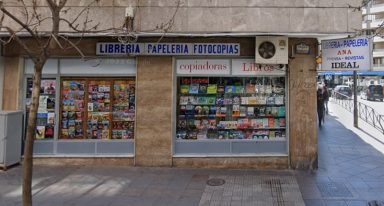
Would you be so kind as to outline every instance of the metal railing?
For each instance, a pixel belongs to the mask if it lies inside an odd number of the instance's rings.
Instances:
[[[384,134],[384,115],[380,114],[379,113],[375,111],[375,109],[363,103],[358,101],[357,105],[358,109],[358,117],[372,126],[379,131]],[[352,98],[348,96],[337,92],[333,92],[332,96],[331,101],[338,104],[347,110],[353,113],[354,106],[353,103],[353,98]]]

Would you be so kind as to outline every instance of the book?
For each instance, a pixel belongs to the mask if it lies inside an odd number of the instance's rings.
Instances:
[[[225,86],[223,85],[218,85],[217,88],[217,93],[221,93],[221,94],[225,92]]]
[[[266,107],[265,110],[265,116],[272,116],[272,107]]]
[[[275,127],[275,123],[274,125],[275,121],[274,120],[276,119],[273,118],[268,118],[268,127],[266,128],[274,128]]]
[[[209,119],[208,122],[209,126],[208,124],[208,129],[216,129],[216,119]]]
[[[284,96],[276,96],[275,99],[275,104],[280,104],[278,105],[283,104],[284,104]]]
[[[178,120],[178,129],[186,129],[187,127],[187,121],[184,119],[180,120]]]
[[[247,107],[243,106],[240,106],[240,117],[244,117],[248,115],[246,114],[247,112]]]
[[[285,116],[286,110],[285,111],[285,106],[280,106],[282,107],[278,107],[278,116],[283,117],[281,116]]]
[[[200,96],[196,98],[197,100],[197,104],[200,105],[204,104],[208,104],[208,97],[202,97]]]
[[[248,104],[253,105],[257,104],[257,98],[255,97],[248,97]]]
[[[197,139],[207,139],[207,131],[205,130],[202,130],[198,131],[198,132],[196,136]]]
[[[45,127],[45,138],[53,138],[54,136],[54,127],[53,125],[49,125]]]
[[[207,94],[216,94],[217,92],[217,85],[215,84],[208,84],[207,90]]]
[[[235,86],[235,92],[234,93],[240,94],[244,93],[244,87],[242,86]]]
[[[269,126],[269,119],[268,118],[264,118],[262,119],[263,123],[263,127],[261,128],[268,128]]]
[[[247,107],[247,116],[252,116],[250,117],[254,116],[254,107]]]
[[[207,89],[208,85],[206,84],[201,84],[199,85],[199,89],[198,93],[201,94],[206,94],[207,93]]]
[[[201,122],[201,129],[207,129],[209,125],[209,120],[207,119],[202,119]]]
[[[232,105],[233,103],[233,99],[231,98],[224,98],[224,103],[222,104],[227,105]]]
[[[55,113],[51,112],[47,114],[47,124],[53,125],[55,122]]]
[[[245,91],[246,89],[246,93],[255,93],[255,85],[250,83],[248,83],[247,82],[246,87]]]
[[[36,134],[35,138],[38,139],[44,139],[45,137],[45,126],[37,126],[36,129]]]
[[[269,105],[274,105],[275,103],[275,97],[268,97],[266,101],[266,104]]]
[[[257,98],[257,104],[261,105],[265,105],[266,103],[267,97],[263,96],[259,96],[255,97]]]
[[[240,98],[239,96],[235,96],[234,98],[233,96],[233,104],[240,104],[241,103]]]
[[[265,92],[263,93],[270,94],[272,93],[272,85],[267,85],[263,88],[265,88]]]
[[[202,115],[206,115],[206,117],[209,113],[210,107],[205,105],[205,106],[202,107],[201,115],[202,113]]]
[[[261,116],[265,116],[265,107],[259,107],[258,111],[258,115]]]
[[[274,128],[279,128],[280,127],[279,124],[279,120],[280,119],[276,118],[274,120]]]
[[[278,107],[272,107],[271,110],[271,115],[276,117],[277,115],[278,117]]]
[[[278,121],[278,125],[280,128],[285,127],[286,127],[286,119],[284,118],[279,118]]]
[[[250,123],[249,119],[247,118],[243,118],[245,119],[238,119],[238,128],[243,129],[247,129],[249,127]]]
[[[235,93],[235,86],[228,85],[226,86],[225,87],[225,93],[229,94],[230,93]]]
[[[201,120],[195,119],[194,122],[194,127],[198,129],[202,129],[201,124]]]
[[[180,85],[180,93],[183,94],[188,94],[189,92],[189,86],[191,85]]]
[[[48,122],[48,113],[37,113],[36,125],[39,126],[45,126]]]
[[[269,139],[274,139],[275,137],[275,131],[270,131],[269,134]]]
[[[198,94],[199,90],[199,84],[191,84],[189,89],[189,93],[192,94]]]
[[[241,97],[240,101],[241,99],[241,104],[243,105],[247,105],[248,103],[248,97]]]
[[[257,84],[259,85],[255,85],[255,92],[260,94],[264,94],[265,93],[264,86],[265,85]]]
[[[202,106],[196,106],[195,109],[195,115],[201,115],[202,113]]]
[[[216,105],[223,105],[224,103],[224,98],[223,97],[219,97],[217,98],[216,99]]]
[[[240,105],[233,105],[232,108],[232,116],[235,117],[239,117],[240,115]]]
[[[207,99],[207,104],[210,105],[215,105],[216,101],[216,97],[206,97]]]

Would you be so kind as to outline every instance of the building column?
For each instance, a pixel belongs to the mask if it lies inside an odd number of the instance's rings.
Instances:
[[[290,166],[294,169],[317,169],[317,108],[316,91],[317,87],[316,78],[316,64],[315,60],[317,53],[317,39],[290,39],[289,46],[290,50],[289,59],[290,57],[289,68],[289,139],[290,137],[289,144]],[[310,46],[310,54],[295,54],[294,50],[295,45],[302,43]]]
[[[4,73],[3,88],[2,109],[5,110],[16,110],[20,109],[21,105],[22,100],[21,102],[22,97],[21,97],[23,85],[21,79],[22,81],[22,71],[23,61],[18,57],[4,57],[3,61],[4,63]]]
[[[173,95],[173,76],[172,57],[137,57],[137,83],[136,94],[137,100],[136,111],[137,115],[136,120],[135,147],[135,165],[140,166],[172,166],[172,121],[173,103],[172,99]]]

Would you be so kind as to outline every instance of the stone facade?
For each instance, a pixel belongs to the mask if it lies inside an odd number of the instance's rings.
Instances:
[[[296,33],[301,35],[306,34],[321,34],[319,35],[353,33],[357,30],[361,30],[361,12],[357,8],[361,6],[361,0],[247,0],[180,0],[180,5],[174,19],[174,25],[169,32],[180,33],[220,33],[224,32],[241,33]],[[102,0],[97,3],[91,4],[89,12],[89,18],[94,20],[93,24],[99,23],[98,29],[114,28],[118,28],[123,25],[126,6],[132,6],[136,8],[135,19],[135,30],[143,32],[157,32],[156,27],[170,20],[176,9],[176,0]],[[68,0],[67,7],[63,10],[70,8],[67,12],[62,14],[63,18],[73,19],[79,11],[80,11],[93,0]],[[12,13],[20,16],[24,16],[24,10],[20,8],[20,1],[16,0],[9,0],[4,3]],[[44,0],[38,0],[38,9],[45,17],[49,16],[49,10],[46,6]],[[49,20],[41,25],[40,31],[49,31]],[[61,32],[72,32],[63,21]],[[11,20],[6,18],[4,22],[8,25],[15,25],[9,24]],[[82,24],[84,18],[79,18],[77,22]],[[27,1],[27,5],[31,6],[30,2]],[[99,19],[102,14],[103,16],[102,20]]]

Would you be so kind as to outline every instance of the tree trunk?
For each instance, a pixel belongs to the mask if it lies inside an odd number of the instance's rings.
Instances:
[[[23,201],[23,206],[32,206],[32,185],[33,163],[33,146],[34,140],[36,133],[36,121],[37,113],[39,105],[40,89],[42,72],[42,69],[46,61],[46,57],[39,58],[38,62],[35,62],[33,79],[32,96],[32,100],[28,120],[27,131],[25,143],[23,165],[23,191],[22,195]]]

